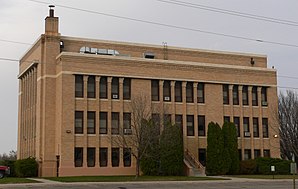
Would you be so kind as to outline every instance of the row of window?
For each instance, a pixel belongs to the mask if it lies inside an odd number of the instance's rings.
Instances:
[[[84,80],[83,75],[75,75],[75,97],[78,98],[83,98],[84,96]],[[96,98],[96,94],[97,88],[95,78],[95,76],[88,76],[87,87],[87,98]],[[103,99],[107,99],[108,97],[108,86],[107,77],[100,77],[99,88],[99,98]],[[124,78],[123,83],[123,99],[128,101],[131,97],[131,79],[127,78]],[[119,99],[119,78],[115,77],[113,77],[111,82],[111,98],[114,99]]]
[[[242,105],[249,105],[250,99],[249,101],[249,97],[248,86],[242,86]],[[232,93],[233,101],[233,105],[239,105],[239,86],[237,85],[233,85]],[[229,104],[230,95],[229,94],[229,85],[225,84],[224,86],[223,84],[223,104]],[[252,106],[257,106],[259,105],[258,98],[258,93],[257,88],[258,87],[254,86],[252,88],[252,98],[251,100]],[[262,87],[261,90],[261,98],[262,106],[267,106],[267,89],[266,87]]]
[[[249,123],[249,117],[243,117],[243,136],[246,137],[251,137],[251,133]],[[257,117],[253,117],[253,137],[257,137],[256,138],[260,137],[259,128],[259,118]],[[268,138],[269,136],[268,119],[269,118],[262,118],[262,124],[263,138]],[[240,117],[233,117],[233,123],[235,124],[237,132],[238,137],[240,137]],[[230,122],[230,117],[228,116],[224,116],[224,122]]]
[[[111,162],[109,162],[109,154],[108,149],[109,148],[105,147],[103,148],[99,148],[99,159],[98,157],[100,167],[107,167],[109,163],[113,167],[119,167],[120,157],[120,148],[111,148],[110,157]],[[83,165],[83,158],[84,160],[83,152],[84,148],[82,147],[75,147],[74,152],[74,161],[75,167],[82,167]],[[96,154],[96,148],[92,147],[88,147],[87,150],[87,166],[90,167],[95,167],[96,161],[97,161]],[[130,167],[131,165],[131,148],[122,148],[123,152],[122,154],[123,156],[122,158],[124,167]]]

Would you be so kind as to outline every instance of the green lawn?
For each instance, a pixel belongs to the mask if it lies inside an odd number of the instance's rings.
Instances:
[[[273,176],[271,175],[234,175],[230,177],[245,178],[260,179],[273,179]],[[274,175],[274,179],[293,179],[293,175]],[[298,175],[295,175],[295,178],[298,179]]]
[[[24,178],[10,177],[5,177],[2,179],[0,179],[0,184],[10,184],[25,183],[38,183],[38,181],[36,181]]]
[[[176,176],[141,176],[136,179],[135,176],[81,176],[77,177],[60,177],[44,178],[50,180],[64,182],[121,182],[140,181],[189,181],[208,180],[226,180],[224,179],[217,178],[203,177],[196,177]]]

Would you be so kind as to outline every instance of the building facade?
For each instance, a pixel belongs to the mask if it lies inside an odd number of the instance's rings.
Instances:
[[[54,17],[54,10],[50,10],[50,14],[45,21],[45,31],[36,42],[21,59],[19,69],[19,114],[18,137],[18,158],[35,157],[39,163],[39,175],[44,177],[51,176],[98,175],[130,175],[135,174],[135,159],[131,156],[129,148],[121,148],[112,144],[109,139],[121,131],[128,134],[132,131],[130,106],[132,100],[141,95],[148,95],[151,107],[164,107],[164,112],[152,112],[152,116],[159,117],[164,117],[181,126],[183,133],[184,150],[190,153],[194,159],[205,166],[207,141],[206,139],[208,122],[214,121],[222,125],[224,121],[234,122],[237,128],[238,136],[239,158],[244,159],[251,159],[265,156],[280,157],[278,133],[278,125],[274,116],[277,110],[277,83],[276,70],[267,68],[267,57],[262,55],[236,53],[169,47],[165,44],[160,46],[128,43],[68,37],[60,35],[58,31],[58,17]]]

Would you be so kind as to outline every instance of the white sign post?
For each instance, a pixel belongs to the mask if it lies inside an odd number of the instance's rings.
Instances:
[[[271,171],[273,176],[273,180],[274,178],[275,166],[271,166]]]

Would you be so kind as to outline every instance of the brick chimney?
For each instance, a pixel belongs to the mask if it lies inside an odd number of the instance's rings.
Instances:
[[[52,8],[56,7],[54,5],[50,5],[49,8],[50,8],[49,11],[49,17],[48,15],[45,19],[45,34],[47,35],[56,36],[61,35],[58,33],[59,29],[58,31],[59,23],[59,19],[58,17],[54,17],[54,9]]]

